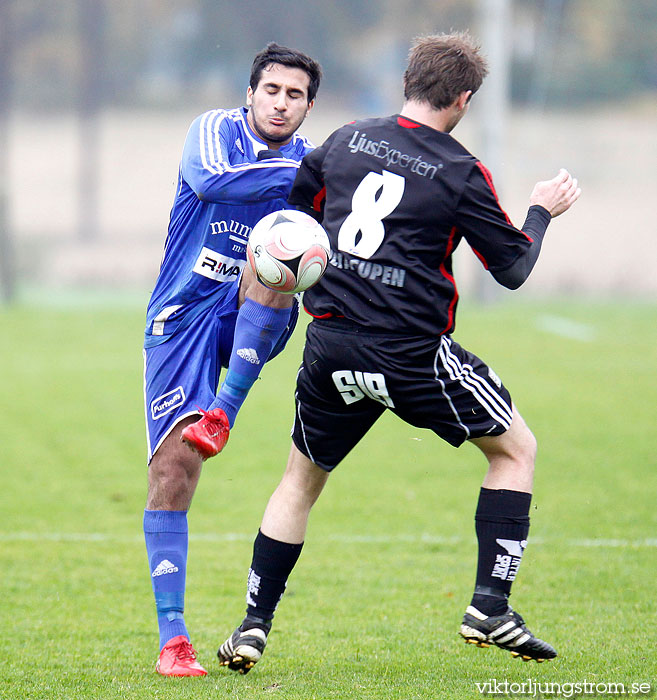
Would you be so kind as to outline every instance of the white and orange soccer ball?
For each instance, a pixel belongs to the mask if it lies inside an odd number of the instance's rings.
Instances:
[[[250,265],[259,280],[266,286],[276,291],[289,294],[305,291],[318,282],[326,269],[331,253],[329,239],[323,227],[309,215],[297,210],[281,210],[266,215],[253,227],[247,246],[247,257]]]

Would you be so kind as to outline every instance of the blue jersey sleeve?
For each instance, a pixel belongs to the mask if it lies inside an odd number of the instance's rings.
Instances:
[[[256,157],[250,158],[235,145],[240,133],[229,113],[223,110],[215,110],[201,115],[192,123],[185,142],[181,165],[182,176],[201,201],[235,205],[248,204],[281,198],[286,199],[300,164],[295,160],[283,157],[258,161]]]

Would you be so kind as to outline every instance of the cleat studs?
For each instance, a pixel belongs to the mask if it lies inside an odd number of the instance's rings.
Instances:
[[[519,656],[519,653],[514,651],[512,651],[511,654],[512,658],[513,656],[514,658]]]
[[[464,640],[466,644],[471,644],[476,646],[480,648],[489,648],[490,644],[486,642],[477,639],[471,638],[465,638]]]

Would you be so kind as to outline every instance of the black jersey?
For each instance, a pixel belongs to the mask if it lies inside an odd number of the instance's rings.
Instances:
[[[305,156],[288,201],[292,205],[316,212],[329,236],[333,252],[328,270],[317,285],[304,293],[305,308],[314,318],[344,317],[369,329],[383,329],[407,334],[438,335],[453,331],[458,294],[452,271],[452,254],[463,237],[491,273],[511,267],[531,247],[534,230],[542,238],[550,215],[543,209],[525,222],[525,232],[515,228],[499,204],[489,171],[452,136],[398,115],[386,117],[358,121],[336,130],[322,146]]]

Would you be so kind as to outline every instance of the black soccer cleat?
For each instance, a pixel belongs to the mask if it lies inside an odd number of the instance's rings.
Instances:
[[[467,609],[460,629],[460,633],[467,643],[476,645],[480,647],[488,647],[492,644],[511,652],[512,656],[521,658],[525,661],[535,660],[539,663],[557,657],[557,652],[553,647],[544,641],[535,637],[525,625],[523,618],[509,607],[504,614],[496,616],[487,616],[471,605]]]
[[[260,659],[265,649],[268,634],[272,623],[262,620],[256,620],[247,617],[226,641],[222,644],[217,653],[220,664],[242,674],[247,674]]]

